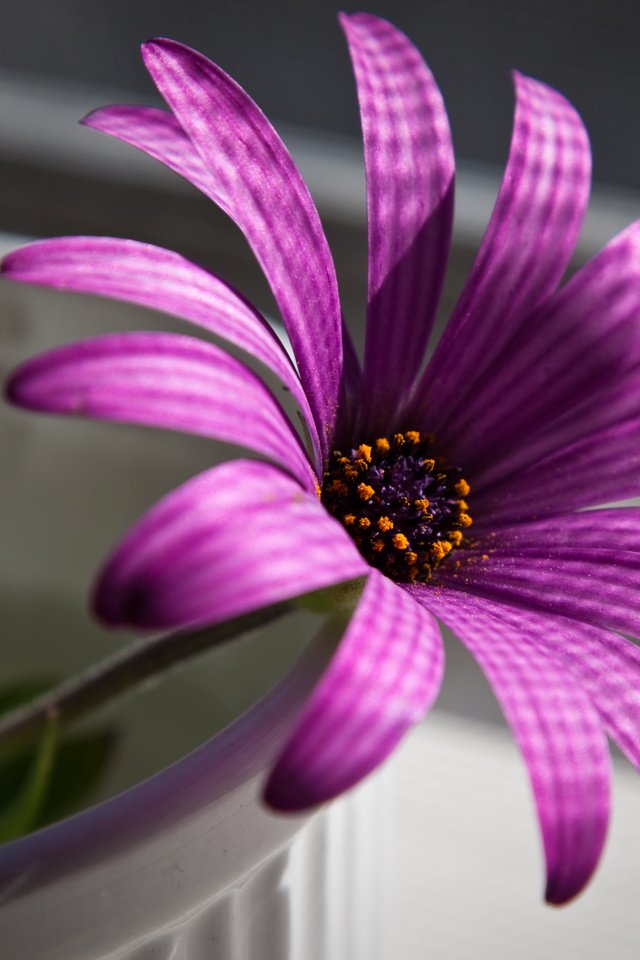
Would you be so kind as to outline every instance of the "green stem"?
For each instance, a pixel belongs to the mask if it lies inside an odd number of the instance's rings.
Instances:
[[[292,603],[283,602],[235,618],[216,625],[184,633],[171,634],[139,640],[26,705],[11,712],[0,719],[0,750],[14,747],[42,732],[52,716],[61,724],[93,711],[105,702],[110,701],[153,676],[163,673],[175,664],[186,661],[211,648],[273,621],[293,609]]]

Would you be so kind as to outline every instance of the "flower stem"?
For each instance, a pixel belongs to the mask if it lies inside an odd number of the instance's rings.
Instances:
[[[29,703],[0,718],[0,751],[17,746],[41,733],[46,727],[49,718],[54,717],[62,724],[92,711],[152,677],[164,672],[177,663],[186,661],[211,648],[273,621],[293,609],[292,603],[283,602],[226,621],[222,623],[188,632],[168,634],[139,640]]]

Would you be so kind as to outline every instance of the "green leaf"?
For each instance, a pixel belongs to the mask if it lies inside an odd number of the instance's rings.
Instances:
[[[13,750],[0,760],[0,844],[55,821],[79,809],[91,795],[109,766],[117,740],[116,732],[112,729],[103,729],[60,738],[59,725],[53,718],[46,726],[37,742]],[[57,684],[57,677],[31,677],[0,691],[0,715],[40,695]]]
[[[21,835],[29,830],[41,813],[51,778],[58,743],[59,723],[56,717],[52,716],[48,720],[36,751],[28,763],[28,770],[17,791],[0,812],[0,842],[5,842]]]
[[[82,808],[99,785],[111,763],[119,737],[114,729],[102,729],[88,733],[67,738],[60,744],[46,799],[31,829],[39,828],[62,818]]]

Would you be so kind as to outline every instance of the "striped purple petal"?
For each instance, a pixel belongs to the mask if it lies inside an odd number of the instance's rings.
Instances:
[[[114,104],[94,110],[81,121],[84,125],[108,134],[139,149],[160,162],[181,176],[206,195],[219,202],[215,176],[206,166],[190,139],[174,116],[165,110],[154,107]]]
[[[257,310],[225,282],[173,252],[131,240],[102,237],[66,237],[36,242],[11,253],[2,261],[1,272],[12,279],[59,289],[86,292],[139,304],[171,314],[193,323],[237,345],[273,371],[297,402],[313,440],[317,471],[321,469],[318,440],[307,399],[298,376],[280,343],[267,323]]]
[[[356,77],[364,140],[367,181],[369,268],[367,327],[362,398],[362,435],[385,434],[393,427],[391,419],[410,390],[421,366],[442,288],[449,247],[453,207],[454,160],[448,121],[442,97],[424,60],[408,39],[388,22],[367,14],[343,15],[339,18],[347,39]]]
[[[129,532],[107,563],[97,583],[94,603],[97,614],[110,625],[159,630],[216,623],[318,589],[367,575],[369,569],[342,527],[328,515],[315,495],[305,493],[295,481],[270,464],[237,459],[193,478],[157,503]]]
[[[562,617],[537,613],[532,617],[529,611],[483,598],[474,598],[477,608],[495,615],[523,636],[564,663],[569,671],[585,691],[598,711],[607,732],[634,765],[640,769],[640,648],[631,641],[614,633]]]
[[[276,402],[261,381],[242,364],[215,346],[188,336],[144,332],[113,335],[82,341],[50,351],[24,363],[13,374],[8,384],[8,396],[16,405],[50,413],[60,413],[150,425],[201,435],[240,445],[259,452],[285,467],[309,490],[315,490],[315,477],[297,436]]]
[[[481,536],[483,545],[490,549],[501,548],[513,550],[550,547],[550,548],[575,546],[582,551],[594,548],[640,553],[640,508],[631,506],[586,511],[510,525],[491,524],[486,531],[481,524],[475,523],[473,529]]]
[[[413,415],[415,424],[427,424],[439,437],[474,390],[483,370],[516,330],[519,324],[555,290],[572,255],[588,199],[590,176],[590,152],[586,132],[575,110],[560,94],[540,82],[515,73],[516,109],[510,154],[496,206],[476,260],[453,315],[439,343],[415,397]]]
[[[424,587],[412,590],[413,594],[452,629],[474,656],[485,673],[503,709],[524,757],[533,789],[542,833],[547,869],[546,899],[551,903],[561,904],[576,896],[588,882],[600,858],[608,824],[610,797],[610,759],[599,716],[582,688],[560,660],[532,642],[526,632],[504,618],[499,610],[487,610],[472,597]]]
[[[560,614],[578,620],[639,635],[640,627],[636,598],[640,579],[640,507],[592,510],[510,525],[474,525],[474,533],[480,538],[473,552],[457,551],[461,566],[442,565],[439,577],[451,586],[480,595]]]
[[[624,397],[622,389],[636,397],[640,346],[640,223],[635,223],[615,238],[524,323],[484,372],[482,380],[450,426],[454,448],[450,454],[465,463],[465,469],[487,476],[488,483],[525,464],[534,439],[547,445],[545,455],[553,449],[558,420],[562,430],[573,422],[589,427],[594,416],[610,416],[612,422],[623,418],[612,406],[613,395]],[[535,450],[528,462],[535,462],[541,455]],[[509,418],[504,417],[504,401],[509,405]],[[568,445],[559,435],[557,443]],[[526,433],[527,444],[520,441]]]
[[[291,737],[271,774],[265,790],[265,800],[279,810],[301,810],[322,803],[351,787],[381,763],[394,748],[410,726],[419,720],[432,703],[439,690],[443,668],[442,644],[436,621],[403,590],[374,569],[370,574],[362,596],[329,667],[307,703]]]
[[[608,426],[600,430],[590,430],[588,420],[584,425],[579,439],[522,469],[490,484],[484,479],[477,484],[477,492],[474,496],[474,516],[481,518],[484,525],[505,523],[564,514],[576,509],[629,499],[640,496],[640,414]],[[475,484],[475,477],[470,473],[470,481]]]
[[[152,78],[207,167],[213,187],[206,192],[235,220],[251,245],[267,277],[279,307],[297,359],[304,388],[310,401],[325,455],[335,428],[342,388],[343,368],[340,306],[333,262],[314,203],[291,157],[268,121],[246,93],[223,71],[200,54],[174,41],[162,39],[143,45],[143,58]]]
[[[609,541],[604,523],[602,529],[602,547],[582,547],[578,536],[573,542],[558,544],[552,540],[536,539],[516,545],[495,546],[490,536],[483,540],[471,551],[460,550],[456,552],[456,563],[443,565],[438,572],[438,581],[457,590],[520,605],[530,610],[546,611],[638,636],[640,632],[640,612],[637,605],[638,589],[640,582],[640,552],[620,549]],[[605,511],[592,511],[591,515],[596,529],[599,521],[597,514]],[[559,516],[556,520],[559,528],[563,528],[564,518]]]

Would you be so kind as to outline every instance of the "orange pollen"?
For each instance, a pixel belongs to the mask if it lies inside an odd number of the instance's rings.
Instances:
[[[377,524],[378,527],[381,532],[386,532],[393,529],[394,525],[393,521],[391,521],[389,517],[383,516],[378,519]]]

